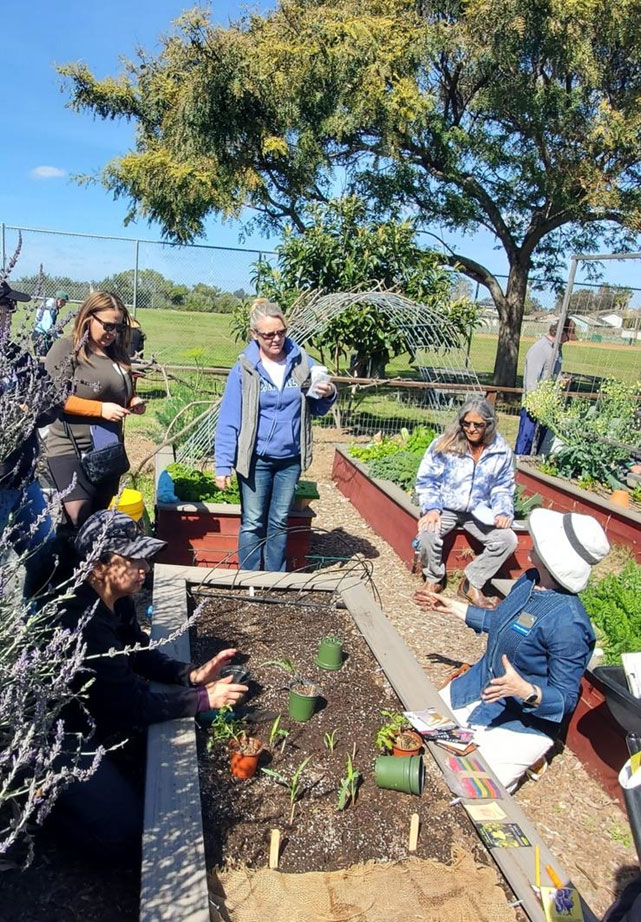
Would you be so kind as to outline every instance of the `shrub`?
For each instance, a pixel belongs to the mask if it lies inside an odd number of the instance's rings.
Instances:
[[[182,502],[201,502],[235,504],[241,503],[237,479],[233,478],[230,487],[225,491],[220,490],[216,484],[214,475],[181,463],[174,463],[168,466],[167,470],[174,484],[175,493]]]
[[[371,476],[391,481],[408,493],[412,492],[420,463],[427,448],[436,436],[435,430],[427,426],[418,426],[410,433],[404,428],[399,435],[392,438],[370,443],[364,446],[352,445],[349,450],[350,455],[366,463]]]
[[[621,654],[625,652],[633,652],[641,650],[641,566],[634,561],[630,561],[619,573],[614,573],[591,585],[582,593],[581,599],[596,629],[604,650],[606,663],[619,663]]]

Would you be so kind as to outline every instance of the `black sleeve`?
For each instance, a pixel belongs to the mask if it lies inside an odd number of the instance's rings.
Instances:
[[[176,660],[163,653],[161,648],[155,648],[151,650],[144,650],[131,654],[131,665],[134,672],[146,679],[170,685],[189,686],[189,675],[192,668],[191,664]],[[121,636],[124,646],[142,645],[146,647],[149,643],[149,637],[141,628],[136,615],[135,604],[131,598],[121,599],[117,604],[117,611],[123,626]]]

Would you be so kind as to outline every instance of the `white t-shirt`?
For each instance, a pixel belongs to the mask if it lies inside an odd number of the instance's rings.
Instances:
[[[274,384],[279,390],[283,389],[284,380],[286,368],[286,358],[283,359],[277,362],[262,356],[262,364]]]

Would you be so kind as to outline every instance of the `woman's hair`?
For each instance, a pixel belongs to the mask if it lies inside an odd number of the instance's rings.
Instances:
[[[73,346],[75,354],[80,360],[90,364],[91,343],[89,333],[89,326],[93,316],[103,310],[119,310],[122,315],[122,322],[125,326],[125,331],[117,333],[112,343],[105,350],[109,357],[122,366],[129,367],[131,363],[128,349],[130,341],[131,319],[128,311],[121,299],[116,294],[106,291],[93,291],[83,303],[75,319],[72,335]]]
[[[465,455],[468,449],[468,442],[463,428],[462,423],[468,413],[473,412],[479,415],[487,424],[483,434],[482,443],[486,446],[493,441],[496,434],[496,418],[493,406],[485,398],[473,396],[467,399],[460,408],[456,418],[437,441],[434,448],[434,453],[451,453]]]
[[[250,330],[255,331],[260,320],[265,317],[274,318],[280,318],[285,326],[286,324],[285,316],[279,305],[266,299],[261,297],[256,299],[253,303],[249,317],[249,322]]]

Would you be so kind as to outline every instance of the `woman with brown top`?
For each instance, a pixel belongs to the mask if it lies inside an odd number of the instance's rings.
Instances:
[[[116,440],[123,441],[123,420],[130,413],[145,413],[145,405],[140,397],[134,396],[128,350],[130,327],[129,313],[119,297],[111,292],[95,291],[86,299],[76,317],[71,337],[58,339],[47,354],[44,365],[51,376],[66,378],[71,381],[71,392],[65,403],[63,413],[50,427],[46,445],[46,456],[52,479],[58,491],[65,491],[63,505],[70,524],[75,528],[80,525],[95,511],[106,507],[118,490],[119,476],[108,477],[96,485],[89,481],[80,462],[80,456]]]

